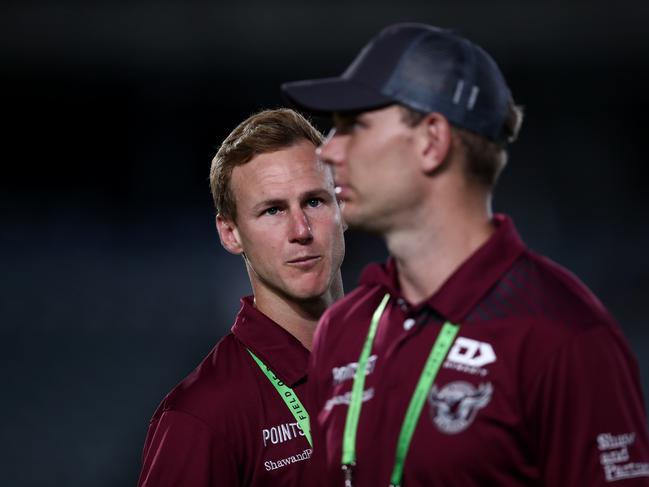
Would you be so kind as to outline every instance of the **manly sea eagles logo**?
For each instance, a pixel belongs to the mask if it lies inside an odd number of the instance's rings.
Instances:
[[[478,410],[486,406],[491,400],[493,389],[491,383],[480,384],[478,388],[464,381],[457,381],[445,385],[440,391],[434,384],[428,396],[431,418],[439,430],[448,434],[454,434],[463,431],[472,423]]]

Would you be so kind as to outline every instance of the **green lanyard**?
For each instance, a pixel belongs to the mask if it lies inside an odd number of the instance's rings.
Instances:
[[[398,487],[402,479],[405,460],[412,437],[428,393],[447,354],[459,330],[459,325],[455,325],[447,321],[443,326],[437,337],[425,364],[406,412],[397,443],[394,466],[391,477],[391,487]],[[370,327],[362,349],[357,368],[355,372],[350,401],[346,419],[343,439],[342,466],[345,476],[345,487],[352,487],[352,468],[355,464],[356,458],[356,438],[361,409],[367,362],[381,317],[389,300],[390,295],[386,294],[372,316]]]
[[[311,437],[309,417],[308,413],[293,390],[281,381],[252,351],[248,349],[248,351],[259,367],[264,373],[280,395],[295,418],[311,447],[313,446]]]

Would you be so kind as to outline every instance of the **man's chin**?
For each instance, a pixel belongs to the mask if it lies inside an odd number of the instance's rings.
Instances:
[[[289,294],[292,299],[297,302],[306,302],[304,303],[317,302],[326,299],[329,290],[327,286],[323,284],[311,284],[313,285],[308,285],[296,287],[290,290]]]
[[[350,229],[363,231],[368,233],[380,235],[382,230],[373,225],[373,219],[361,213],[354,208],[345,208],[343,215],[343,219],[345,223]]]
[[[292,296],[293,299],[298,302],[311,303],[317,302],[326,298],[327,290],[307,290],[303,291],[299,291],[295,292]]]
[[[357,228],[361,229],[364,228],[367,217],[361,208],[356,201],[347,201],[344,206],[341,213],[344,221],[352,228]]]

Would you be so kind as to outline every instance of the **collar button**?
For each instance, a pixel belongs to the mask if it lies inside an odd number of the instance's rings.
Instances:
[[[415,324],[416,323],[415,319],[411,318],[407,318],[403,323],[403,327],[405,331],[409,331]]]

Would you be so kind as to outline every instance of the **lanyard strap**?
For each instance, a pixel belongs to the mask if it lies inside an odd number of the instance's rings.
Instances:
[[[398,439],[395,457],[395,462],[391,477],[391,486],[399,486],[401,482],[405,460],[413,434],[427,396],[442,364],[457,334],[459,326],[446,321],[436,339],[423,369],[407,410]]]
[[[390,481],[392,486],[399,486],[402,479],[405,460],[415,429],[429,391],[450,348],[459,330],[459,326],[446,321],[442,327],[429,354],[409,403],[401,428],[397,443],[394,465]],[[342,464],[346,479],[346,485],[351,486],[351,467],[356,464],[356,436],[362,403],[362,394],[364,386],[366,371],[366,365],[381,317],[390,297],[387,293],[373,314],[370,326],[355,373],[349,407],[344,431]]]
[[[293,415],[311,447],[313,446],[310,430],[309,414],[303,406],[301,402],[293,390],[285,384],[273,373],[271,369],[260,360],[251,350],[247,349],[249,353],[260,368],[264,373],[275,388]]]
[[[362,398],[365,380],[367,363],[379,322],[390,296],[386,294],[373,314],[369,330],[363,346],[354,377],[351,393],[350,402],[346,418],[343,440],[342,461],[343,466],[351,466],[355,465],[356,457],[356,450],[355,448],[358,425],[362,404]]]

